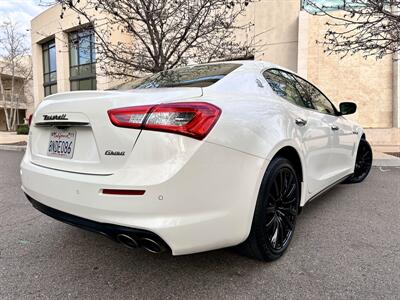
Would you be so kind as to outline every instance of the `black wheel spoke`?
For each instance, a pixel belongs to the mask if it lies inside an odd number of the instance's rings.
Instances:
[[[296,185],[297,184],[293,183],[290,189],[286,194],[285,196],[289,198],[289,196],[290,198],[295,190],[296,186]]]
[[[269,198],[274,202],[272,203],[275,203],[277,202],[277,198],[270,193],[268,194]]]
[[[276,193],[276,195],[279,199],[280,193],[280,188],[278,184],[277,180],[275,180],[274,185]]]
[[[283,212],[284,215],[290,215],[295,216],[297,215],[297,211],[292,209],[291,207],[282,207],[278,209]]]
[[[275,218],[277,217],[273,216],[270,221],[266,224],[266,228],[268,229],[271,228],[272,225],[275,224]]]
[[[293,230],[294,225],[288,216],[282,216],[282,222],[283,224],[286,228],[287,229],[290,231]]]
[[[284,182],[284,173],[282,170],[280,173],[280,197],[284,192],[285,185]]]
[[[280,219],[278,219],[278,230],[277,239],[279,243],[279,246],[283,246],[284,241],[286,237],[285,231],[283,227],[284,227],[282,223],[282,220]]]
[[[268,206],[266,210],[267,214],[274,214],[275,212],[275,207],[271,206]]]
[[[274,226],[272,232],[270,241],[274,248],[275,247],[276,247],[278,232],[278,223],[275,218],[274,224],[273,222]]]
[[[287,184],[287,186],[286,195],[290,195],[290,194],[295,187],[295,184],[293,183],[294,177],[291,173],[287,174],[289,175],[289,180]],[[291,187],[291,188],[288,192],[289,187]]]
[[[286,201],[282,201],[282,203],[284,206],[288,206],[287,205],[295,203],[297,199],[296,197],[291,198],[293,199],[288,198],[291,200]]]
[[[365,152],[362,156],[363,161],[364,160],[367,159],[370,153],[369,152]]]
[[[294,229],[295,219],[297,216],[297,208],[299,195],[298,190],[298,182],[296,181],[296,177],[292,170],[288,168],[283,168],[275,173],[275,176],[268,192],[266,211],[267,221],[265,226],[266,228],[267,239],[270,246],[277,251],[285,247],[290,239],[292,233]]]

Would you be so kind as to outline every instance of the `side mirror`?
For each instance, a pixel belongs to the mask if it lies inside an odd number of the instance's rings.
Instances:
[[[357,106],[355,103],[351,102],[341,102],[339,106],[340,112],[342,115],[346,115],[353,114],[356,112]]]

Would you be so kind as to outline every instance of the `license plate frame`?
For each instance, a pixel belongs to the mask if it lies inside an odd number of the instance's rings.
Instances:
[[[70,129],[52,129],[50,133],[49,142],[47,148],[47,156],[51,157],[55,157],[65,159],[73,159],[76,137],[76,130]]]

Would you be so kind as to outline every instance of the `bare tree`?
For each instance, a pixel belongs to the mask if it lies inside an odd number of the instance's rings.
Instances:
[[[253,50],[251,41],[239,42],[236,35],[239,30],[249,28],[250,23],[240,24],[240,19],[250,2],[255,0],[235,0],[231,1],[221,0],[142,0],[135,1],[128,0],[56,0],[62,7],[61,19],[68,9],[77,12],[80,24],[93,24],[96,37],[96,57],[102,71],[107,75],[115,77],[136,76],[142,73],[154,73],[191,62],[209,62],[215,60],[238,58],[245,58],[251,56]],[[112,41],[112,34],[115,30],[121,32],[124,38],[116,42]]]
[[[7,130],[15,130],[18,122],[18,113],[19,101],[24,95],[25,87],[31,79],[32,72],[31,61],[29,55],[29,49],[26,44],[27,36],[18,30],[18,24],[11,21],[10,19],[0,24],[0,98],[5,115]],[[5,90],[4,83],[6,78],[11,82],[10,89],[7,94]]]
[[[343,57],[349,55],[360,53],[365,57],[371,57],[381,58],[386,55],[400,52],[400,0],[342,0],[336,8],[342,10],[342,13],[332,12],[332,6],[323,5],[321,1],[309,0],[304,1],[316,14],[330,17],[330,21],[326,22],[329,27],[326,33],[323,41],[319,41],[326,47],[325,51],[329,53],[339,54]]]

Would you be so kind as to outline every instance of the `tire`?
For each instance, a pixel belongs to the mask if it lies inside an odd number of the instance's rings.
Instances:
[[[300,198],[300,184],[295,170],[290,161],[285,158],[277,157],[272,160],[263,178],[257,201],[250,233],[247,239],[238,248],[240,253],[249,257],[264,261],[272,261],[281,257],[288,247],[293,235],[297,217]]]
[[[373,156],[371,147],[369,143],[365,139],[361,139],[359,145],[357,152],[356,162],[355,164],[354,173],[349,178],[344,181],[344,183],[348,184],[359,183],[363,181],[368,175],[370,171],[372,164]]]

